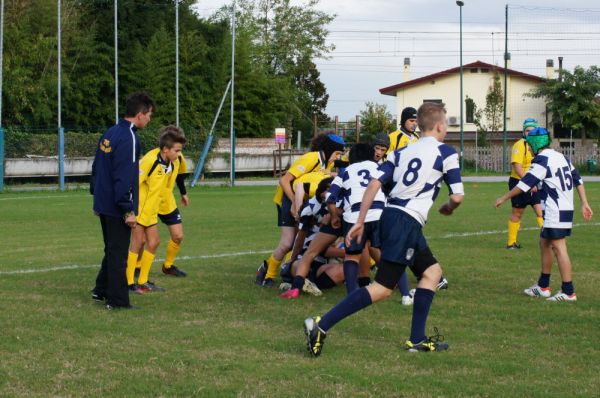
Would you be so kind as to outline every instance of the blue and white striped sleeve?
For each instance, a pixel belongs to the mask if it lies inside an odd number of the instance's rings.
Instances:
[[[342,197],[343,193],[343,182],[342,178],[338,175],[333,180],[328,191],[329,194],[326,200],[326,203],[335,203]],[[343,175],[347,175],[347,171],[344,171]]]
[[[573,166],[571,162],[567,159],[570,169],[573,180],[575,187],[576,187],[583,184],[583,180],[580,174],[577,169]]]
[[[547,157],[537,155],[533,160],[531,166],[527,172],[519,182],[516,186],[524,192],[528,192],[531,188],[538,185],[538,183],[548,176],[549,172],[547,165],[548,161]]]
[[[386,161],[379,165],[377,171],[373,173],[372,178],[377,179],[384,185],[392,181],[395,167],[397,165],[398,161],[399,152],[395,151],[387,155]]]
[[[464,195],[464,187],[462,181],[458,156],[456,150],[448,145],[445,144],[438,147],[442,158],[443,179],[449,189],[450,194]]]

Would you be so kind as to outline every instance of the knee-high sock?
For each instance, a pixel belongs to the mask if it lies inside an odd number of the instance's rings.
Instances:
[[[425,340],[425,328],[427,319],[433,298],[435,293],[432,291],[427,289],[417,288],[415,293],[411,329],[411,334],[410,341],[416,344]]]
[[[402,296],[408,296],[410,295],[410,291],[407,273],[405,272],[404,271],[398,283],[398,286]]]
[[[520,222],[516,222],[516,223],[510,220],[508,222],[508,237],[507,246],[511,246],[512,244],[516,243],[517,239],[518,232],[520,228]]]
[[[543,224],[543,217],[536,217],[536,220],[539,228],[542,228]]]
[[[135,283],[134,278],[135,271],[138,255],[138,253],[136,253],[129,251],[128,254],[126,271],[127,285],[131,285]]]
[[[343,264],[343,269],[345,281],[348,295],[349,294],[356,290],[359,271],[359,265],[356,261],[350,260],[346,260]]]
[[[180,245],[176,243],[172,240],[169,240],[168,245],[167,243],[166,254],[164,264],[165,268],[170,268],[173,264],[178,253],[180,249]]]
[[[319,322],[319,328],[325,332],[326,332],[337,323],[343,319],[356,312],[372,304],[371,298],[367,288],[360,288],[355,290],[325,314]]]
[[[279,271],[279,268],[282,262],[282,260],[277,260],[271,255],[267,261],[267,265],[268,267],[265,279],[274,279],[276,278]]]
[[[141,262],[142,262],[140,274],[138,281],[139,285],[148,282],[149,274],[151,266],[155,257],[155,254],[148,251],[144,249]]]

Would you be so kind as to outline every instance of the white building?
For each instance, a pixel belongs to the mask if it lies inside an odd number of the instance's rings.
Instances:
[[[417,108],[424,102],[428,101],[443,102],[446,106],[449,125],[449,132],[460,132],[460,66],[411,80],[410,75],[410,59],[406,58],[404,62],[404,82],[380,89],[380,94],[396,96],[396,114],[400,115],[403,109],[409,106]],[[547,126],[546,120],[545,103],[543,99],[523,96],[545,80],[545,78],[509,69],[507,80],[508,91],[507,96],[507,130],[512,138],[521,133],[523,119],[532,117],[537,119],[542,126]],[[495,73],[500,74],[501,86],[504,91],[504,68],[480,61],[463,65],[463,98],[472,98],[478,109],[485,108],[485,98]],[[465,141],[472,141],[476,130],[472,112],[467,112],[467,105],[463,106]],[[554,70],[552,60],[548,60],[546,69],[547,73],[546,78],[554,78]],[[456,134],[448,134],[451,141],[456,138]]]

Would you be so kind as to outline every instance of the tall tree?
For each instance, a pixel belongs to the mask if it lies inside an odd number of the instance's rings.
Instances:
[[[361,133],[371,140],[379,132],[391,132],[395,126],[391,113],[387,110],[387,106],[383,104],[379,104],[371,102],[365,103],[366,109],[360,111],[361,123]]]
[[[561,124],[579,131],[584,142],[590,133],[595,132],[594,138],[598,138],[598,130],[600,130],[600,67],[592,65],[587,69],[577,65],[572,73],[563,69],[559,79],[550,79],[541,84],[526,95],[535,98],[546,98],[548,111],[552,114],[552,119],[555,124]]]
[[[480,138],[478,143],[482,146],[486,146],[488,142],[487,137],[487,133],[492,132],[499,132],[503,124],[503,104],[504,98],[499,74],[496,72],[486,94],[485,107],[477,109],[476,103],[469,103],[469,106],[474,106],[474,122],[477,127],[477,132]]]

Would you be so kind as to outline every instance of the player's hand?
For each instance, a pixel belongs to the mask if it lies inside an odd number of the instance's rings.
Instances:
[[[590,206],[586,204],[582,205],[582,213],[584,220],[589,221],[592,219],[593,213],[593,212]]]
[[[496,198],[495,207],[495,208],[499,208],[505,201],[504,197],[502,197],[497,199]]]
[[[181,202],[184,206],[188,206],[190,202],[189,198],[187,194],[181,196]]]
[[[439,212],[440,213],[444,215],[448,216],[452,214],[454,209],[451,207],[449,203],[445,203],[440,207]]]
[[[352,241],[355,237],[357,238],[357,242],[360,243],[361,242],[364,228],[364,224],[359,222],[357,222],[348,232],[345,239],[345,247],[349,247],[350,246]]]
[[[338,215],[336,213],[335,215],[331,215],[331,226],[336,229],[341,227],[341,221]]]
[[[134,229],[136,227],[137,223],[136,216],[132,214],[132,215],[127,216],[126,220],[125,218],[125,223],[132,229]]]
[[[530,192],[534,193],[538,192],[538,190],[537,186],[533,186],[530,191]]]

